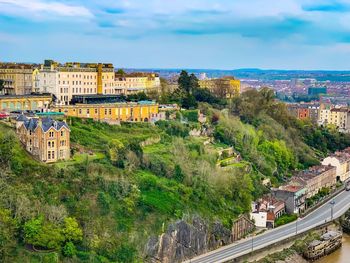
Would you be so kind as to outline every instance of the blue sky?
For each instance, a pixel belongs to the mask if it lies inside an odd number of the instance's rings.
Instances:
[[[307,69],[350,69],[350,0],[344,0],[122,0],[0,0],[0,61],[15,61],[40,62],[46,58],[50,58],[60,61],[92,61],[113,62],[117,67],[196,68],[234,69],[241,68]]]

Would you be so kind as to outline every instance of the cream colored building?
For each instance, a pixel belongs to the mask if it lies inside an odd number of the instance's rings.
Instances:
[[[127,95],[136,93],[141,92],[145,92],[147,93],[148,91],[160,88],[161,85],[159,76],[153,73],[132,73],[128,74],[116,74],[115,77],[115,89],[117,94],[122,94]]]
[[[321,104],[319,108],[318,120],[318,124],[321,125],[325,126],[329,124],[330,117],[331,113],[331,108],[332,110],[333,106],[328,104]]]
[[[33,90],[33,81],[34,83],[33,74],[34,69],[32,65],[28,64],[6,63],[0,63],[0,80],[2,80],[4,88],[3,91],[0,91],[0,94],[5,95],[23,95],[30,94]]]
[[[341,132],[347,133],[350,132],[350,111],[348,107],[334,107],[330,105],[321,104],[320,108],[319,109],[319,114],[318,123],[319,125],[328,126],[332,126],[339,130]]]
[[[340,153],[336,153],[336,154],[329,156],[322,161],[322,165],[330,165],[336,167],[336,179],[337,181],[341,181],[343,182],[350,178],[350,172],[349,168],[350,162],[350,155],[343,153],[345,154]]]
[[[115,90],[114,71],[113,64],[104,64],[88,63],[84,64],[80,63],[66,63],[62,65],[50,60],[46,60],[37,73],[38,84],[36,90],[37,92],[46,93],[51,93],[55,95],[57,99],[57,103],[60,105],[68,105],[74,95],[110,94],[116,94]]]

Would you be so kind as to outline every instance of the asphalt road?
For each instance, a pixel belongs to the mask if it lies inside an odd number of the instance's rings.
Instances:
[[[309,230],[326,222],[341,216],[350,208],[350,191],[343,191],[333,199],[335,203],[332,206],[331,201],[326,203],[305,217],[298,220],[287,225],[273,229],[252,238],[245,239],[223,247],[203,255],[199,256],[188,261],[185,263],[217,263],[224,262],[249,253],[253,250],[259,249],[270,245],[295,235]]]

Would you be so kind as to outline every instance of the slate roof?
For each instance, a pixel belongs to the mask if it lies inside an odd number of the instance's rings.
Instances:
[[[66,122],[61,121],[57,121],[51,118],[42,118],[41,121],[41,127],[44,132],[47,132],[50,128],[54,127],[53,128],[58,131],[59,130],[63,127],[65,127],[68,129],[69,129],[68,124],[67,126]],[[40,120],[35,118],[31,118],[24,121],[24,125],[27,130],[35,131],[35,129],[39,126]]]
[[[24,115],[22,114],[18,116],[16,120],[17,121],[23,121],[23,122],[28,120],[28,118]]]

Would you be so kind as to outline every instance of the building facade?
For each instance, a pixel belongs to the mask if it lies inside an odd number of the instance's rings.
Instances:
[[[285,185],[278,188],[273,188],[272,191],[273,196],[277,199],[280,200],[284,201],[285,205],[286,212],[289,214],[299,214],[305,211],[306,190],[305,186],[288,184],[289,185]]]
[[[48,95],[3,95],[5,96],[0,96],[0,111],[26,110],[38,110],[43,111],[48,110],[52,102],[52,96]]]
[[[22,115],[17,120],[17,125],[16,123],[18,137],[27,151],[42,162],[51,163],[61,160],[68,160],[70,157],[70,130],[67,124],[63,121],[57,121],[50,118],[32,118],[28,119]]]
[[[199,80],[199,85],[201,88],[205,88],[209,90],[213,93],[220,97],[225,98],[231,98],[239,95],[241,91],[241,82],[233,77],[223,77],[223,78]]]
[[[146,93],[152,90],[156,90],[160,88],[161,85],[159,75],[152,73],[140,73],[120,74],[116,73],[115,76],[115,94],[121,94],[128,95],[140,92],[144,92]]]
[[[117,124],[121,122],[154,122],[161,118],[165,118],[165,113],[161,114],[159,112],[159,105],[153,102],[143,102],[141,101],[137,103],[123,103],[101,104],[81,104],[62,106],[57,106],[52,109],[58,112],[63,112],[67,116],[83,118],[89,118],[93,119],[97,121],[101,121],[106,122],[112,124]]]
[[[44,64],[41,67],[36,74],[35,78],[38,82],[35,92],[47,93],[51,93],[55,95],[57,104],[64,105],[69,105],[74,95],[111,94],[115,94],[114,68],[113,64],[91,63],[80,63],[76,62],[60,64],[51,60],[45,60]]]
[[[345,150],[341,152],[337,152],[325,158],[322,162],[323,165],[330,165],[336,168],[336,181],[340,181],[343,182],[349,179],[350,177],[350,154],[348,149]]]
[[[336,167],[329,165],[320,165],[311,167],[307,170],[303,171],[296,175],[292,181],[292,183],[296,184],[301,183],[306,189],[306,198],[310,198],[314,196],[323,188],[331,188],[335,186],[336,182]]]
[[[250,214],[251,219],[252,219],[257,227],[270,228],[274,228],[274,224],[276,219],[277,219],[285,213],[285,203],[282,201],[268,196],[264,196],[266,197],[261,198],[255,202],[252,203],[252,211]]]
[[[309,120],[313,122],[313,123],[317,123],[318,121],[319,109],[319,105],[314,103],[295,103],[291,104],[287,104],[287,107],[291,115],[295,117],[300,120]]]
[[[34,77],[33,72],[34,72],[33,65],[29,64],[5,63],[0,63],[0,79],[2,83],[3,88],[0,92],[1,95],[23,95],[30,94],[33,90]]]
[[[334,107],[331,105],[324,105],[324,104],[320,106],[318,123],[319,125],[328,126],[332,126],[339,130],[341,132],[347,133],[350,132],[350,111],[348,107]]]

